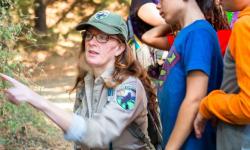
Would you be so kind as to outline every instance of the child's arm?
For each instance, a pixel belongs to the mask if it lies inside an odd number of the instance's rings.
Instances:
[[[137,13],[138,17],[146,23],[152,26],[157,26],[162,24],[166,24],[164,19],[160,16],[159,10],[157,9],[156,4],[152,3],[146,3],[142,5],[139,9]]]
[[[164,50],[168,50],[170,48],[170,44],[168,43],[167,34],[168,33],[172,32],[171,31],[170,25],[166,24],[162,25],[160,25],[153,28],[149,30],[142,35],[142,41],[151,46],[156,48]]]
[[[210,94],[205,98],[203,100],[200,106],[200,111],[199,111],[204,118],[209,119],[214,115],[215,116],[221,120],[222,120],[228,123],[235,124],[249,124],[250,122],[250,103],[249,99],[250,99],[249,93],[247,94],[241,92],[238,94],[227,94],[222,91],[217,90],[219,91],[215,91]]]
[[[200,114],[207,119],[211,118],[213,115],[222,120],[228,123],[235,124],[249,124],[250,122],[250,63],[250,48],[249,44],[250,40],[250,26],[249,22],[250,16],[244,16],[244,18],[240,18],[234,25],[229,43],[229,47],[230,53],[235,62],[235,67],[236,71],[237,83],[241,91],[237,94],[227,94],[222,91],[215,91],[210,94],[202,102],[200,108]]]
[[[192,71],[188,74],[187,81],[187,88],[186,95],[183,101],[179,111],[175,126],[172,132],[169,140],[165,149],[166,150],[172,150],[181,149],[181,147],[191,132],[193,128],[193,122],[195,117],[197,113],[200,102],[200,99],[204,97],[206,95],[208,83],[208,76],[204,73],[201,71]]]
[[[207,120],[211,119],[214,116],[225,122],[232,124],[244,125],[250,123],[250,103],[249,99],[250,99],[249,93],[245,93],[242,91],[238,94],[227,94],[220,90],[215,90],[217,91],[214,91],[201,101],[199,112],[194,122],[194,126],[195,132],[197,138],[201,138],[206,124]]]

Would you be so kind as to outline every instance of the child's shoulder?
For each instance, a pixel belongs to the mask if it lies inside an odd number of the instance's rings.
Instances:
[[[250,8],[245,10],[241,12],[240,12],[239,16],[237,20],[234,24],[233,28],[250,28]]]
[[[243,16],[239,18],[237,18],[239,19],[235,22],[234,27],[245,26],[249,26],[250,28],[250,15],[246,15],[244,16]]]
[[[205,20],[200,20],[198,21],[192,25],[192,29],[191,27],[187,33],[188,33],[188,37],[189,36],[196,37],[194,36],[203,37],[212,36],[216,35],[216,33],[214,29],[211,25],[210,23]]]
[[[203,31],[208,32],[206,31],[212,32],[210,31],[215,31],[211,25],[208,21],[201,19],[203,20],[198,20],[194,22],[188,26],[182,29],[181,31],[185,31],[189,33],[189,34],[192,33],[198,33]]]

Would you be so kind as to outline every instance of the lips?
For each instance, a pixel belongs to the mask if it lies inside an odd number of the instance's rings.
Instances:
[[[99,53],[95,51],[91,50],[89,50],[88,53],[96,55],[100,54]]]

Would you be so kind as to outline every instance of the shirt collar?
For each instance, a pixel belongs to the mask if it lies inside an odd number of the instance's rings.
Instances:
[[[104,81],[107,80],[111,80],[113,72],[114,72],[114,67],[111,67],[107,69],[100,75],[102,76],[100,76],[95,79],[94,79],[94,75],[93,74],[91,71],[88,72],[84,79],[86,81],[87,80],[95,80],[95,83],[100,80]]]
[[[100,77],[104,79],[108,78],[112,78],[111,77],[114,71],[114,67],[110,67],[112,68],[109,68],[102,73]]]

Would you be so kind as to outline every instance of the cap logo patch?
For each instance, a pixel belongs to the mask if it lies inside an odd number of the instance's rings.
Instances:
[[[101,12],[97,12],[95,16],[95,19],[100,20],[101,20],[107,17],[108,15],[109,17],[110,12],[108,11],[99,11]]]

